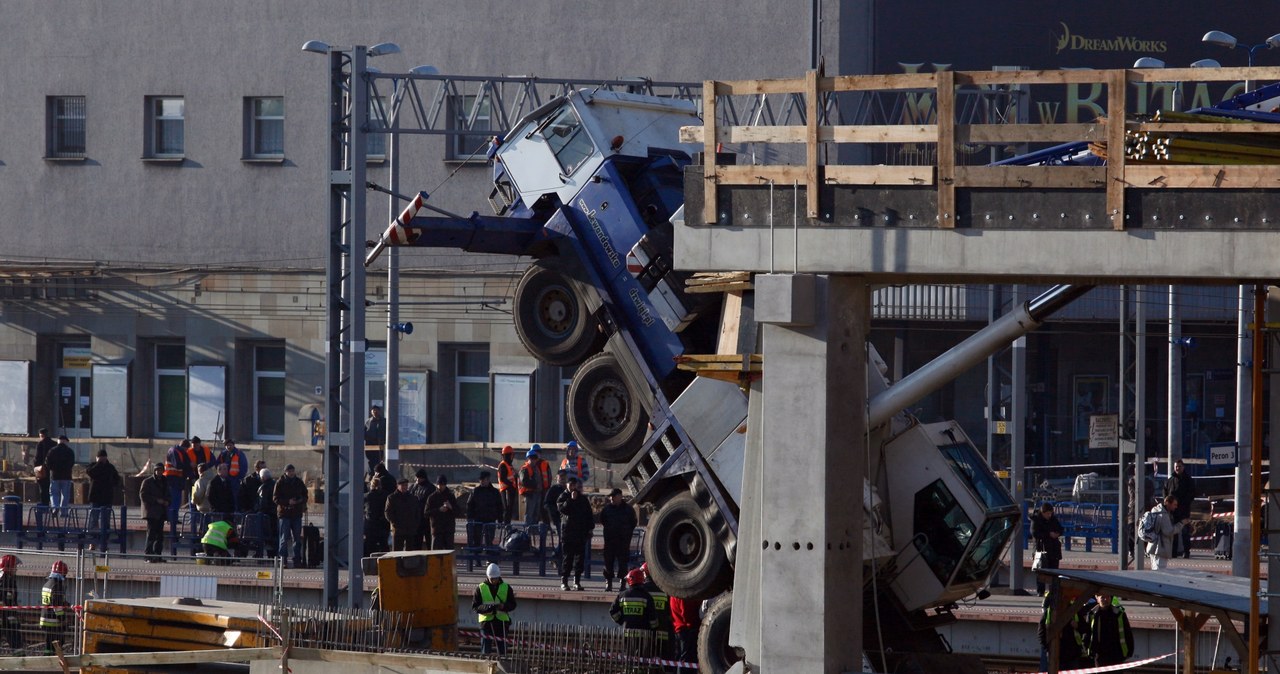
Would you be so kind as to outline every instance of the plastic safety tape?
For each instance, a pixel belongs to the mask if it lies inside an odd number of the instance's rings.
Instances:
[[[51,609],[55,610],[64,609],[70,609],[79,614],[83,610],[83,606],[77,605],[43,606],[39,605],[14,605],[12,606],[0,606],[0,612],[14,610],[38,610]]]
[[[458,630],[462,634],[472,635],[482,638],[518,645],[532,646],[542,650],[570,653],[581,653],[593,657],[639,664],[649,664],[693,670],[697,671],[697,664],[693,663],[659,658],[643,658],[615,652],[584,650],[561,647],[534,641],[482,635],[478,630]]]
[[[1149,664],[1174,656],[1176,652],[1138,661],[1121,663],[1117,664],[1098,667],[1067,670],[1060,670],[1059,674],[1095,674],[1105,672],[1124,671],[1122,670],[1131,669]],[[1047,672],[1041,672],[1037,674],[1047,674]]]

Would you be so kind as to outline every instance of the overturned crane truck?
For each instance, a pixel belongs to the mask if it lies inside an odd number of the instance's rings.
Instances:
[[[724,671],[735,657],[727,639],[746,446],[748,396],[737,383],[692,375],[676,366],[686,355],[715,353],[721,309],[718,299],[685,293],[686,273],[672,269],[672,233],[683,212],[683,173],[695,148],[675,142],[680,127],[699,123],[691,103],[615,92],[579,91],[553,101],[528,115],[492,147],[494,216],[419,216],[429,196],[421,192],[389,227],[366,257],[368,265],[389,245],[425,246],[530,256],[534,260],[516,287],[514,318],[517,335],[534,356],[553,365],[577,366],[566,401],[573,436],[598,460],[627,465],[624,474],[636,500],[656,507],[644,544],[650,575],[665,592],[692,600],[718,598],[706,613],[699,648],[703,671]],[[946,645],[932,628],[951,617],[947,607],[986,588],[1019,523],[1020,509],[955,422],[923,423],[901,410],[1029,329],[1088,288],[1061,287],[1010,314],[911,377],[891,386],[879,355],[869,349],[871,461],[864,492],[864,563],[875,565],[874,584],[883,639],[866,640],[878,650],[900,654],[946,653]]]

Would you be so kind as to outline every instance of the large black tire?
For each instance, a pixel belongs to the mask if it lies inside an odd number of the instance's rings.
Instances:
[[[647,419],[638,394],[630,388],[615,356],[607,351],[588,358],[576,371],[568,390],[569,425],[574,438],[597,460],[612,463],[628,463],[642,445],[647,428]]]
[[[713,601],[704,613],[698,637],[698,656],[699,672],[706,674],[725,674],[731,666],[741,659],[737,649],[729,646],[729,634],[732,604],[732,593],[728,591]]]
[[[649,575],[658,586],[668,594],[692,601],[700,601],[718,595],[730,587],[732,580],[732,570],[723,546],[704,518],[704,511],[689,494],[681,493],[659,507],[647,526],[644,542],[644,552]]]
[[[577,284],[556,269],[558,257],[542,259],[528,268],[518,283],[515,293],[514,327],[521,342],[530,353],[540,360],[559,367],[577,365],[598,348],[601,336],[595,319],[590,314]]]

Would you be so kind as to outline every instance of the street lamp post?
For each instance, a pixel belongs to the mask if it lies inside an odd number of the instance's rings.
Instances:
[[[1247,50],[1247,66],[1253,67],[1256,52],[1263,48],[1272,49],[1280,47],[1280,33],[1271,36],[1261,43],[1250,45],[1240,44],[1235,37],[1222,31],[1210,30],[1202,38],[1202,42],[1231,49],[1238,48]],[[1246,80],[1245,85],[1246,91],[1252,89],[1252,81]]]

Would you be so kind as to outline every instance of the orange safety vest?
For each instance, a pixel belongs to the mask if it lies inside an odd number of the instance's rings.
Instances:
[[[507,491],[517,488],[515,470],[514,466],[505,461],[499,464],[498,471],[499,491]]]
[[[576,466],[572,469],[570,467],[569,458],[567,457],[562,460],[561,469],[567,471],[569,477],[576,477],[581,481],[588,479],[588,474],[584,469],[584,458],[579,454],[575,459]]]
[[[550,470],[548,462],[539,457],[536,464],[532,463],[532,460],[527,460],[523,465],[521,469],[521,479],[519,489],[519,494],[523,495],[535,491],[545,491],[550,484]],[[525,486],[525,482],[524,477],[527,470],[534,484],[530,487]]]
[[[183,452],[181,446],[174,446],[167,451],[165,461],[163,475],[167,477],[172,476],[176,476],[180,477],[184,474],[182,466],[175,463],[175,461],[181,461]]]
[[[212,463],[214,458],[210,449],[202,444],[198,445],[193,444],[187,451],[188,456],[190,460],[192,470],[198,472],[199,466]]]

